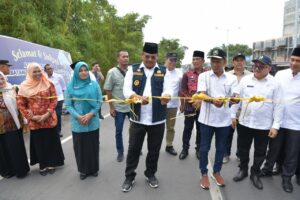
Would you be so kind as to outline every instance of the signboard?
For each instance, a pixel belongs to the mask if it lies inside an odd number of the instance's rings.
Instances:
[[[72,70],[69,66],[72,62],[70,53],[63,50],[52,48],[45,46],[37,44],[14,38],[6,36],[0,35],[0,60],[8,60],[13,66],[10,67],[10,75],[8,75],[9,82],[12,84],[19,84],[25,79],[26,75],[26,67],[28,63],[35,62],[39,63],[43,68],[45,64],[49,64],[54,67],[54,72],[62,75],[67,83],[71,79]]]

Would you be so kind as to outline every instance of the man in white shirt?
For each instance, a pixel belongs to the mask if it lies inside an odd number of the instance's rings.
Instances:
[[[245,68],[246,64],[246,60],[245,62],[246,56],[241,53],[237,53],[233,58],[233,70],[232,70],[227,73],[230,73],[236,76],[239,84],[242,78],[252,73]],[[231,127],[230,131],[226,145],[226,151],[224,155],[223,162],[224,164],[228,162],[229,162],[230,159],[232,142],[235,129]],[[237,147],[236,155],[239,160],[238,151],[238,145]],[[238,114],[239,116],[239,111]],[[238,136],[238,131],[237,134]]]
[[[142,59],[142,63],[132,65],[132,67],[128,68],[124,81],[123,93],[125,98],[133,98],[139,100],[141,103],[131,104],[132,110],[130,120],[131,121],[129,131],[129,144],[126,162],[125,178],[126,178],[122,186],[122,192],[129,192],[132,188],[135,182],[135,178],[136,174],[135,169],[137,168],[144,139],[147,134],[148,153],[146,159],[146,169],[144,172],[147,181],[150,187],[154,188],[158,188],[158,181],[155,176],[159,155],[164,133],[166,117],[166,105],[170,100],[171,94],[173,94],[170,85],[171,79],[170,81],[166,75],[166,70],[164,66],[160,66],[157,64],[158,54],[158,45],[155,43],[150,43],[146,42],[143,48]],[[154,98],[148,99],[152,96],[161,98]]]
[[[241,81],[239,87],[240,98],[250,98],[254,96],[262,96],[266,99],[263,101],[255,101],[251,102],[245,101],[240,102],[239,106],[233,104],[232,111],[232,116],[233,122],[235,122],[237,109],[241,106],[241,112],[237,129],[240,134],[238,138],[240,163],[239,166],[240,170],[233,179],[236,183],[248,176],[249,151],[250,151],[252,142],[254,139],[254,157],[253,164],[251,168],[251,172],[250,179],[255,187],[258,189],[263,189],[263,185],[259,177],[260,173],[260,169],[266,157],[266,154],[269,138],[273,138],[277,136],[277,132],[280,126],[283,112],[283,108],[282,103],[277,102],[282,98],[282,91],[280,85],[270,73],[272,64],[270,58],[264,55],[257,59],[251,61],[254,63],[253,70],[253,75],[246,76]]]
[[[289,193],[293,191],[293,186],[291,182],[291,178],[295,173],[296,169],[299,164],[300,144],[300,79],[300,48],[298,47],[293,49],[289,62],[290,68],[288,69],[277,72],[275,78],[280,84],[283,89],[283,99],[282,97],[284,108],[283,117],[279,132],[280,136],[280,140],[277,146],[278,150],[282,144],[285,144],[281,150],[284,154],[283,158],[284,156],[282,167],[282,186],[285,192]],[[300,176],[299,171],[296,175],[296,181],[300,186]]]
[[[167,104],[166,125],[166,146],[165,151],[174,156],[178,155],[177,154],[177,153],[173,146],[173,142],[175,133],[174,125],[175,126],[177,112],[179,104],[179,100],[177,99],[173,99]],[[177,68],[176,70],[177,54],[175,53],[167,53],[165,62],[164,66],[167,68],[166,71],[166,75],[167,77],[168,75],[171,80],[171,85],[173,93],[172,96],[176,97],[179,96],[180,82],[181,82],[182,74]]]
[[[52,81],[55,87],[57,96],[58,98],[57,100],[56,113],[58,121],[57,124],[57,131],[61,138],[63,135],[61,132],[61,121],[62,109],[64,101],[64,92],[66,89],[66,85],[64,80],[62,76],[61,75],[54,72],[53,73],[53,68],[50,64],[46,64],[44,67],[44,69],[47,75],[48,75],[48,79]]]
[[[220,187],[225,186],[224,180],[220,173],[222,166],[223,156],[226,150],[226,144],[231,124],[230,111],[229,104],[224,104],[224,101],[216,99],[210,100],[202,101],[199,117],[201,138],[200,147],[200,168],[202,176],[200,183],[200,186],[204,189],[209,189],[210,184],[209,182],[207,164],[208,166],[208,155],[214,133],[215,134],[216,144],[216,151],[212,177]],[[212,70],[200,74],[198,80],[198,85],[197,87],[198,91],[207,95],[212,98],[225,97],[231,97],[237,95],[236,89],[237,85],[237,79],[235,76],[224,71],[226,63],[226,53],[220,49],[216,49],[212,51],[212,55],[208,56],[211,60],[211,64]]]

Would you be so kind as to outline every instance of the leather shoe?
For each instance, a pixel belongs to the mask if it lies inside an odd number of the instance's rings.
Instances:
[[[263,188],[263,184],[260,179],[258,175],[254,174],[251,174],[250,177],[250,179],[255,187],[260,190],[264,189]]]
[[[300,187],[300,176],[296,175],[296,182]]]
[[[282,177],[282,186],[284,191],[288,193],[294,192],[293,191],[293,186],[291,182],[291,178],[289,177]]]
[[[233,181],[237,182],[241,181],[248,176],[248,172],[245,170],[240,170],[236,175],[235,177],[234,175]]]
[[[179,157],[180,160],[184,160],[188,155],[188,150],[183,149],[180,154]]]
[[[4,175],[1,175],[5,178],[8,179],[16,175],[12,172],[11,172],[9,173],[8,173]]]
[[[259,172],[259,177],[272,177],[273,176],[273,172],[271,171],[267,171],[269,170],[262,169],[260,173]]]
[[[82,180],[86,179],[87,175],[85,174],[80,174],[80,179]]]
[[[170,154],[176,156],[177,154],[177,153],[173,147],[174,146],[166,146],[166,147],[165,151]]]

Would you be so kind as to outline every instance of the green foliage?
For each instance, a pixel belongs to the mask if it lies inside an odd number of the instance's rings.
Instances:
[[[141,16],[137,13],[129,13],[121,17],[117,15],[117,11],[115,7],[109,4],[108,0],[22,0],[0,0],[0,5],[2,12],[0,12],[0,34],[14,37],[40,44],[64,50],[70,52],[73,60],[82,59],[90,63],[98,60],[104,74],[113,66],[117,65],[117,51],[123,48],[129,52],[130,59],[130,63],[140,62],[144,36],[143,29],[151,17],[147,15]],[[171,40],[163,39],[161,43],[161,62],[166,52],[171,51],[176,51],[182,60],[186,47],[180,46],[177,39]]]
[[[182,59],[184,58],[185,52],[188,48],[185,46],[180,45],[179,40],[180,39],[166,39],[164,38],[160,41],[159,46],[159,56],[158,61],[160,64],[164,64],[166,54],[170,52],[174,52],[177,53],[177,66],[175,67],[180,67],[182,63],[181,62]]]

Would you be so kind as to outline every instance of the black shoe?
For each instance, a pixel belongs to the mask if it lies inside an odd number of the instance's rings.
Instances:
[[[94,173],[90,174],[94,177],[98,177],[98,172],[96,172]]]
[[[237,182],[241,181],[248,176],[248,174],[247,170],[240,170],[233,179],[233,181]]]
[[[63,137],[63,134],[59,134],[60,137]]]
[[[280,170],[282,169],[276,168],[272,171],[272,174],[275,176],[280,175],[282,171]]]
[[[263,185],[258,175],[254,174],[251,174],[250,177],[250,179],[255,187],[260,190],[264,189],[263,188]]]
[[[134,179],[130,179],[126,178],[122,186],[122,191],[125,192],[129,192],[133,187],[135,183],[135,180]]]
[[[28,174],[28,172],[27,172],[24,174],[15,176],[20,179],[21,179],[25,178]]]
[[[11,172],[12,173],[8,173],[4,175],[2,175],[2,176],[7,179],[12,178],[14,175],[15,177],[15,174]]]
[[[200,151],[198,150],[196,150],[196,156],[199,161],[200,159]]]
[[[87,175],[82,173],[80,175],[80,179],[82,180],[86,179]]]
[[[292,193],[293,191],[293,186],[291,182],[291,178],[289,177],[282,177],[282,186],[284,191],[288,193]]]
[[[184,160],[188,155],[188,150],[183,149],[180,154],[179,157],[180,160]]]
[[[146,177],[146,179],[148,183],[151,188],[157,188],[159,185],[157,178],[154,176],[150,176],[152,177]]]
[[[177,154],[177,153],[173,147],[174,146],[166,146],[166,147],[165,151],[172,155],[176,156]]]
[[[48,172],[46,168],[44,169],[39,171],[40,175],[45,176],[49,173]]]
[[[117,159],[118,162],[122,162],[124,158],[124,155],[122,154],[118,154]]]
[[[101,113],[99,117],[100,119],[104,119],[103,115]]]
[[[56,170],[55,168],[48,168],[47,170],[49,174],[54,174]]]
[[[260,173],[259,172],[259,177],[272,177],[273,176],[273,172],[271,171],[265,170],[267,169],[262,169]]]
[[[296,182],[300,187],[300,176],[296,175]]]

